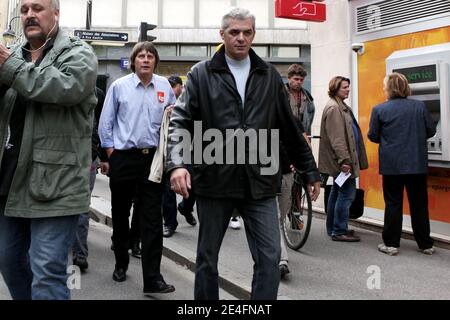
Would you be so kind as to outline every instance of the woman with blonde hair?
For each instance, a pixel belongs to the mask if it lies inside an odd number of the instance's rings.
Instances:
[[[352,230],[348,230],[349,209],[356,195],[356,178],[359,177],[360,170],[368,168],[367,157],[361,131],[351,109],[344,101],[349,96],[350,90],[350,79],[340,76],[336,76],[330,80],[328,94],[330,99],[326,105],[322,115],[321,128],[321,138],[319,148],[319,171],[329,175],[336,179],[341,172],[350,173],[350,177],[340,186],[334,182],[329,196],[327,208],[327,218],[326,225],[328,235],[335,241],[355,242],[361,240]]]
[[[436,126],[424,102],[406,98],[412,94],[407,79],[403,74],[393,73],[386,76],[384,80],[384,91],[387,101],[373,108],[371,116],[368,137],[371,141],[379,144],[379,171],[383,178],[383,191],[385,203],[385,209],[383,233],[383,244],[378,245],[378,250],[389,255],[396,255],[399,251],[403,214],[403,191],[406,186],[411,214],[411,222],[416,242],[423,253],[430,255],[434,253],[433,240],[430,236],[430,227],[428,211],[428,203],[427,182],[428,160],[427,139],[433,136],[436,132]]]

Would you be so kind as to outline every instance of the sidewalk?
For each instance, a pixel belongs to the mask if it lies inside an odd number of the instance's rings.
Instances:
[[[309,300],[324,299],[450,299],[450,251],[439,248],[434,256],[426,256],[419,251],[414,241],[402,239],[399,256],[391,257],[377,251],[377,246],[381,241],[380,233],[352,226],[361,237],[362,241],[358,243],[331,242],[325,231],[325,222],[319,214],[314,217],[311,232],[306,245],[298,252],[288,249],[290,273],[285,281],[280,282],[279,299]],[[247,299],[249,296],[253,271],[253,264],[246,240],[244,229],[238,230],[229,229],[224,239],[219,259],[220,287],[240,299]],[[193,271],[195,267],[195,261],[198,226],[192,227],[186,223],[183,216],[178,215],[179,226],[172,238],[164,238],[164,255],[178,263],[186,266]],[[107,180],[98,179],[91,203],[92,212],[100,222],[111,226],[110,213],[110,205],[107,187]],[[379,284],[372,279],[379,274]]]

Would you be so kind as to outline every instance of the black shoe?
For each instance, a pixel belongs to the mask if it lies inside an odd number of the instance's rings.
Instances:
[[[360,238],[358,236],[346,234],[342,234],[344,235],[333,235],[332,238],[333,241],[352,242],[359,242],[360,240]]]
[[[170,293],[175,291],[175,287],[172,285],[168,284],[163,280],[157,280],[151,287],[145,288],[144,289],[144,294],[159,293]]]
[[[187,223],[191,225],[191,226],[195,226],[197,223],[197,222],[192,212],[187,212],[180,207],[180,203],[177,207],[179,212],[185,217]]]
[[[168,238],[172,237],[172,236],[175,232],[175,230],[171,228],[164,226],[163,235],[164,237]]]
[[[118,282],[122,282],[126,280],[126,270],[123,268],[115,268],[115,269],[112,276],[113,280],[117,281]]]
[[[290,273],[290,271],[287,264],[283,264],[279,266],[280,274],[281,279],[285,279],[286,275]]]
[[[79,267],[81,272],[84,272],[87,268],[88,270],[88,263],[86,258],[81,257],[77,257],[73,259],[73,265],[75,265]]]
[[[195,226],[197,223],[197,222],[193,214],[191,213],[184,215],[187,223],[191,225],[191,226]]]
[[[138,258],[141,258],[141,251],[139,243],[137,242],[132,244],[130,250],[131,248],[131,256]]]

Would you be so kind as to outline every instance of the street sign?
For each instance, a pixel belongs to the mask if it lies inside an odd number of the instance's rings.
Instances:
[[[125,70],[129,68],[129,59],[127,58],[122,57],[120,60],[120,68],[123,70]]]
[[[281,18],[285,18],[299,20],[313,21],[318,22],[322,22],[326,20],[326,5],[320,1],[311,1],[289,0],[275,0],[275,13],[276,17]]]
[[[74,30],[74,35],[78,37],[83,40],[94,41],[109,41],[109,42],[113,41],[128,42],[128,33],[108,32],[101,31],[87,30]]]

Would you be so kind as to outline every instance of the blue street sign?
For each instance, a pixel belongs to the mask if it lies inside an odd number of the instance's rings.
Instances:
[[[120,68],[123,69],[128,69],[129,67],[129,62],[128,58],[121,58],[120,61]]]

